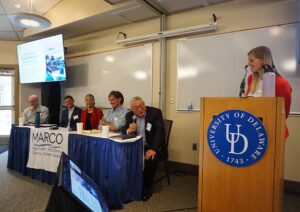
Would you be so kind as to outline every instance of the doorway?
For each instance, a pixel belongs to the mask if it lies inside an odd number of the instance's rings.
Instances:
[[[12,67],[0,67],[0,145],[7,144],[8,144],[8,141],[12,124],[14,124],[17,117],[15,116],[18,116],[16,108],[16,103],[15,99],[16,95],[16,90],[18,90],[16,84],[16,70]]]

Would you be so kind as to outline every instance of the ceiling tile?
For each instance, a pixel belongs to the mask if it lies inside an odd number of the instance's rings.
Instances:
[[[7,16],[5,15],[0,15],[0,31],[13,31],[12,25],[11,25]]]
[[[5,11],[8,15],[11,14],[19,12],[32,12],[30,8],[30,5],[28,0],[0,0],[1,3]],[[33,8],[33,12],[37,13],[41,15],[48,11],[50,9],[59,2],[63,0],[34,0]],[[21,5],[21,8],[16,8],[15,5],[17,3]]]
[[[0,40],[5,40],[16,41],[21,40],[16,36],[18,35],[14,32],[1,32],[0,30]]]
[[[0,2],[0,14],[5,14],[4,10]]]

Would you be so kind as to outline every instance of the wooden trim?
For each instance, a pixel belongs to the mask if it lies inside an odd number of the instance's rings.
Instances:
[[[283,207],[283,193],[284,177],[283,179],[284,171],[284,165],[285,145],[284,146],[285,139],[285,119],[284,100],[282,97],[278,97],[277,99],[276,97],[276,130],[277,128],[275,135],[276,136],[275,141],[276,143],[275,148],[274,169],[275,170],[274,177],[274,189],[273,210],[275,212],[281,212]]]
[[[198,211],[202,211],[202,207],[203,185],[203,163],[204,145],[204,139],[205,141],[204,134],[204,121],[205,113],[204,115],[205,107],[205,98],[201,97],[203,98],[200,98],[200,134],[199,153],[199,168],[198,191]]]

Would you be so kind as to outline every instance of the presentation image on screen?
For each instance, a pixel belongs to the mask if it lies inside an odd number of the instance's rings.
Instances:
[[[61,34],[53,36],[30,42],[18,45],[17,48],[19,66],[20,80],[22,84],[26,83],[49,82],[58,81],[62,81],[66,80],[65,61],[64,54],[63,37]]]
[[[85,181],[82,179],[80,175],[76,173],[77,172],[70,168],[71,184],[72,193],[86,205],[89,209],[93,211],[102,212],[102,210],[98,199],[97,198],[97,194],[95,190]]]
[[[102,212],[108,212],[109,210],[105,200],[102,193],[99,189],[97,185],[82,171],[65,153],[62,153],[61,159],[60,172],[61,177],[60,178],[59,187],[63,188],[67,193],[72,196],[76,203],[79,203],[83,207],[89,211]]]

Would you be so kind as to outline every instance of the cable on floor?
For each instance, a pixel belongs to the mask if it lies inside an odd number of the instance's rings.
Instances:
[[[163,212],[169,212],[180,211],[193,209],[197,209],[197,207],[190,207],[186,208],[175,209],[160,211]]]

